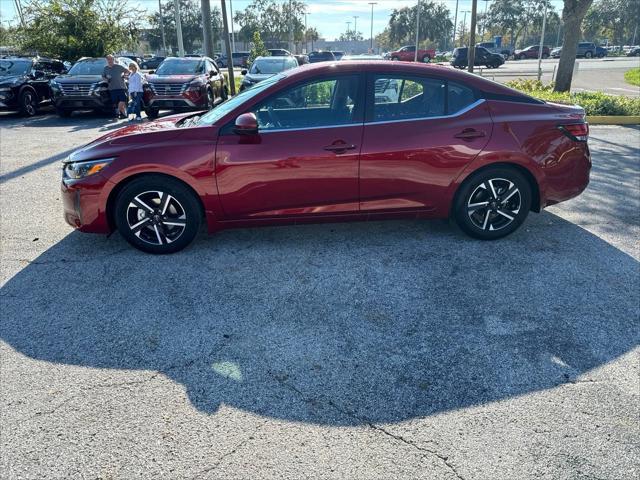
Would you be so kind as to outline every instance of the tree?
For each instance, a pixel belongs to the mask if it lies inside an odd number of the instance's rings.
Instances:
[[[619,45],[630,44],[633,42],[633,35],[640,17],[640,2],[637,0],[600,0],[595,2],[586,14],[583,24],[584,36],[587,38],[607,38],[611,44]]]
[[[131,49],[136,45],[139,33],[137,22],[141,12],[118,0],[31,0],[23,8],[26,26],[17,30],[17,40],[21,49],[28,51],[34,51],[40,54],[61,58],[74,60],[83,56],[100,56],[124,49]]]
[[[364,40],[364,38],[361,32],[357,32],[353,30],[349,30],[345,33],[341,33],[339,37],[339,41],[345,42],[352,41],[360,41]]]
[[[429,1],[425,2],[421,2],[419,38],[419,42],[428,39],[432,41],[440,41],[450,36],[453,25],[450,19],[450,11],[444,4]],[[393,10],[390,16],[388,27],[390,41],[396,45],[403,44],[413,44],[415,41],[415,32],[417,9],[417,5],[413,7],[406,7]]]
[[[256,31],[253,35],[253,46],[251,49],[249,57],[248,62],[251,63],[259,56],[270,56],[270,52],[266,48],[260,36],[260,32]]]
[[[320,37],[318,32],[316,28],[315,27],[311,27],[306,30],[305,38],[307,42],[311,42],[311,49],[313,52],[314,48],[314,42],[318,40]]]
[[[299,0],[293,0],[284,2],[273,0],[253,0],[244,10],[235,12],[234,21],[242,27],[237,35],[239,39],[246,42],[251,41],[254,32],[258,31],[266,44],[276,47],[288,42],[290,29],[295,40],[301,41],[304,37],[304,18],[305,4]]]
[[[190,0],[180,0],[180,16],[184,47],[186,52],[192,52],[197,48],[201,48],[203,35],[202,28],[202,17],[199,2],[195,2]],[[170,50],[171,45],[177,46],[177,35],[175,23],[175,5],[173,0],[166,0],[162,5],[162,20],[164,24],[167,46]],[[162,42],[160,20],[159,12],[156,12],[148,18],[151,27],[149,33],[149,42],[152,48],[157,50],[162,48]],[[215,45],[217,39],[222,38],[222,16],[220,10],[217,6],[212,6],[211,11],[213,41]]]
[[[543,15],[546,7],[548,19],[555,14],[553,6],[549,0],[495,0],[491,5],[486,15],[481,18],[481,25],[485,28],[496,34],[509,34],[510,42],[511,46],[516,47],[520,38],[522,46],[533,41],[529,38],[533,35],[538,43],[542,24]],[[536,38],[535,33],[538,34]]]
[[[558,66],[554,90],[558,92],[566,92],[570,91],[573,74],[573,70],[577,51],[577,46],[581,38],[581,24],[593,0],[564,0],[564,6],[562,15],[564,23],[564,38],[562,51]]]

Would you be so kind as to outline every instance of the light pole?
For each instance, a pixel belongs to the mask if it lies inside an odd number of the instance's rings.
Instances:
[[[305,21],[304,28],[305,28],[304,35],[304,40],[305,44],[304,51],[305,54],[308,53],[308,48],[307,29],[307,16],[311,14],[307,12],[304,12],[304,17]]]
[[[347,37],[348,37],[350,30],[350,26],[352,22],[348,21],[346,23],[347,25],[347,29],[346,34],[347,32]]]
[[[466,28],[466,14],[468,13],[472,13],[469,11],[464,11],[460,13],[464,13],[463,21],[463,25],[461,37],[460,39],[461,41],[461,45],[459,46],[464,46],[462,43],[464,41],[464,37]]]
[[[544,42],[546,25],[547,9],[546,3],[545,2],[543,17],[543,22],[541,35],[539,47],[538,62],[538,81],[540,81],[542,73],[541,64],[542,59]]]
[[[373,11],[374,5],[377,5],[377,2],[369,2],[369,5],[371,5],[371,17],[370,36],[370,48],[372,54],[373,52]]]
[[[231,36],[232,48],[232,52],[235,52],[235,37],[234,28],[233,13],[233,9],[232,0],[229,0],[230,5],[230,9],[231,25],[230,23],[231,29]]]
[[[459,2],[460,1],[456,0],[456,5],[454,19],[453,34],[453,38],[452,45],[454,49],[456,45],[456,34],[457,26],[458,6]]]
[[[359,16],[353,16],[354,20],[354,40],[355,40],[357,33],[357,18],[358,20]]]
[[[164,25],[163,14],[162,9],[161,0],[158,0],[159,10],[159,19],[160,23],[162,40],[163,48],[163,55],[167,57],[167,52],[166,41]]]
[[[417,61],[419,46],[419,37],[420,15],[420,0],[418,0],[417,5],[416,26],[416,45],[414,55],[414,62],[418,62]]]
[[[483,0],[485,3],[485,7],[483,19],[482,32],[482,41],[484,41],[485,28],[486,24],[487,11],[488,3],[492,0]]]
[[[184,48],[182,32],[180,13],[180,9],[179,0],[174,0],[175,17],[176,27],[179,56],[182,57],[185,55]]]

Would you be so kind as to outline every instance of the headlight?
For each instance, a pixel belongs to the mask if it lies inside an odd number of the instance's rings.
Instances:
[[[0,93],[4,93],[12,91],[11,90],[11,88],[1,87],[0,88]]]
[[[116,158],[107,158],[104,159],[84,161],[65,163],[63,167],[63,174],[64,178],[76,180],[77,179],[81,179],[90,176],[99,172],[111,163]]]
[[[186,89],[189,90],[193,91],[194,90],[200,90],[204,85],[204,83],[202,81],[198,80],[194,80],[188,84]]]

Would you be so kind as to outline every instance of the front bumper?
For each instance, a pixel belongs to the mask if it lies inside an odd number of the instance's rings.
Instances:
[[[109,97],[97,96],[80,96],[63,95],[54,97],[54,104],[56,108],[72,110],[75,109],[111,109],[112,105]]]
[[[73,181],[63,180],[61,184],[61,194],[63,206],[63,217],[69,225],[83,232],[96,233],[110,233],[112,229],[108,221],[106,207],[111,185],[100,173],[84,179]]]

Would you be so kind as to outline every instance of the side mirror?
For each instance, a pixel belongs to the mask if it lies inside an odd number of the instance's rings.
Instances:
[[[245,76],[248,72],[247,69],[242,69],[241,71],[241,75]]]
[[[236,118],[234,132],[240,135],[252,135],[258,133],[258,124],[256,115],[252,112],[248,112],[240,115]]]

